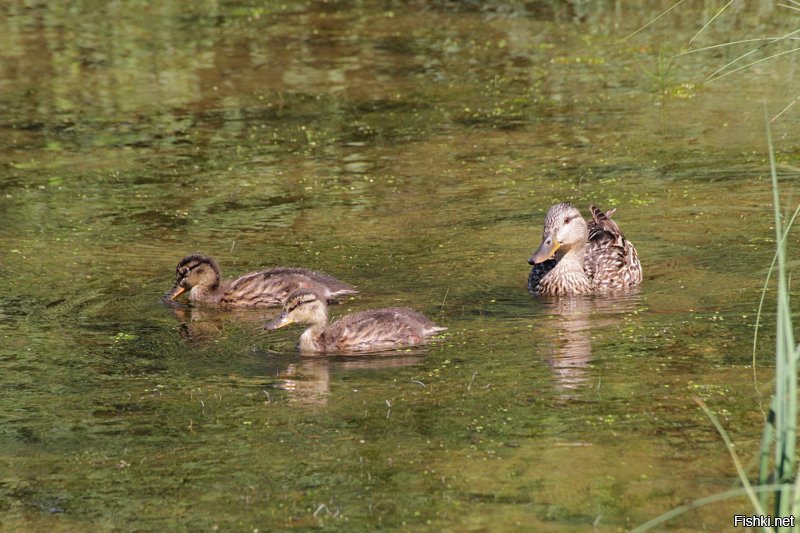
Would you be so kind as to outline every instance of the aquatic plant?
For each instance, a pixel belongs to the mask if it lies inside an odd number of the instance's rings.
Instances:
[[[704,83],[709,83],[750,68],[756,65],[790,54],[800,52],[800,47],[794,46],[800,38],[800,27],[776,37],[765,37],[741,39],[688,50],[674,56],[672,60],[685,55],[711,51],[717,52],[728,47],[734,47],[744,44],[751,44],[755,46],[738,55],[705,77]],[[693,44],[734,2],[730,0],[718,9],[714,14],[695,34],[689,41],[689,45]],[[626,40],[638,34],[658,21],[680,5],[685,0],[678,0],[673,5],[632,33],[625,37]],[[655,76],[656,86],[660,88],[659,83],[666,80],[671,70],[672,64],[667,62],[667,68],[663,69],[664,61],[659,53],[657,75],[664,71],[664,76]],[[794,12],[800,11],[800,2],[793,0],[789,0],[789,4],[776,3],[776,7],[790,10]],[[773,122],[785,113],[800,100],[799,94],[769,121]],[[775,50],[782,45],[786,45],[785,49]]]
[[[714,414],[698,396],[694,398],[713,423],[723,439],[735,465],[742,487],[700,499],[670,511],[632,530],[645,531],[689,510],[728,498],[746,495],[752,504],[756,515],[778,517],[797,516],[800,511],[800,478],[797,474],[796,455],[798,402],[797,398],[798,360],[800,356],[800,346],[795,343],[790,305],[789,276],[786,254],[787,249],[786,238],[800,210],[800,205],[788,221],[782,216],[775,156],[770,127],[767,120],[767,137],[772,185],[776,240],[775,257],[762,293],[762,304],[772,272],[777,272],[777,300],[774,391],[763,429],[761,444],[758,455],[758,473],[756,484],[752,484],[727,433]],[[773,528],[776,532],[793,531],[798,526]],[[771,512],[767,511],[770,493],[773,497]],[[765,526],[764,531],[774,531]]]
[[[714,414],[699,397],[694,398],[713,423],[723,439],[735,465],[742,487],[700,499],[670,511],[634,529],[634,531],[645,531],[689,510],[724,499],[747,495],[757,515],[777,517],[797,516],[800,511],[800,478],[797,474],[796,454],[797,442],[797,401],[798,361],[800,349],[794,338],[790,301],[786,238],[800,211],[799,205],[791,217],[783,218],[775,157],[770,125],[800,99],[799,95],[771,119],[767,118],[766,134],[768,147],[773,198],[774,225],[776,238],[775,256],[768,272],[760,301],[753,344],[753,367],[755,372],[755,356],[761,312],[771,277],[776,272],[777,298],[774,390],[765,419],[758,456],[758,471],[755,483],[751,482],[726,432]],[[755,47],[735,57],[706,77],[705,84],[784,55],[800,51],[800,46],[770,53],[778,45],[790,43],[800,38],[800,28],[779,36],[731,41],[686,51],[674,57],[748,43],[757,43]],[[690,40],[690,45],[734,2],[726,2]],[[645,25],[626,37],[630,38],[651,25],[684,2],[679,0]],[[765,531],[794,531],[800,526],[763,527]],[[798,11],[800,3],[790,0],[792,5],[776,4],[780,7]],[[759,53],[767,54],[755,60]]]
[[[656,64],[654,68],[650,69],[646,67],[641,63],[637,61],[639,67],[649,79],[656,93],[662,95],[667,94],[677,85],[675,77],[676,56],[671,54],[661,47],[658,54]]]
[[[786,256],[786,236],[795,217],[787,224],[782,220],[775,158],[769,125],[767,128],[775,221],[777,268],[776,356],[775,387],[768,416],[764,426],[759,457],[758,485],[767,485],[770,479],[781,486],[775,491],[774,516],[795,515],[800,508],[800,503],[796,472],[797,404],[797,362],[800,355],[800,347],[795,343],[791,313]],[[768,493],[760,494],[760,506],[765,506]],[[770,448],[774,445],[774,458],[770,467]]]

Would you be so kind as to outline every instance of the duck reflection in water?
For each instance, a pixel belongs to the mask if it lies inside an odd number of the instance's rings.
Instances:
[[[332,393],[331,386],[336,383],[335,375],[363,371],[377,371],[418,365],[423,360],[421,355],[410,354],[401,356],[388,358],[380,355],[372,356],[321,358],[304,358],[301,362],[290,364],[283,370],[278,373],[279,381],[273,386],[288,393],[289,401],[299,405],[312,406],[326,405]]]
[[[172,302],[164,302],[178,321],[176,329],[180,337],[188,344],[198,347],[216,342],[225,336],[230,327],[235,326],[250,330],[255,343],[261,332],[261,324],[265,320],[273,319],[279,314],[280,310],[276,308],[232,308],[200,307]]]
[[[590,379],[589,369],[593,360],[591,338],[593,330],[612,327],[619,323],[619,315],[632,312],[637,308],[638,298],[637,293],[629,293],[614,295],[606,295],[602,297],[579,295],[564,297],[542,299],[549,316],[546,320],[546,329],[555,332],[552,344],[553,348],[547,359],[558,388],[565,390],[574,390],[587,386]]]

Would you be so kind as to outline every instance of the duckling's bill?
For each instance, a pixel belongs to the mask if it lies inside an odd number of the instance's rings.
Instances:
[[[560,246],[560,244],[554,236],[552,237],[546,237],[542,242],[539,248],[537,249],[529,260],[529,264],[538,264],[543,262],[552,258]]]
[[[276,318],[265,325],[264,329],[270,330],[274,330],[282,328],[290,325],[294,323],[294,320],[288,316],[287,312],[283,312]]]
[[[175,285],[165,296],[165,298],[174,301],[182,294],[186,291],[186,288],[180,285]]]

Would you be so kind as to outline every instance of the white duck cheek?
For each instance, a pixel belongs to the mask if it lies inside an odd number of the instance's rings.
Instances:
[[[586,239],[586,232],[582,231],[580,227],[576,225],[561,228],[561,229],[556,236],[558,242],[564,245],[574,244]]]
[[[554,235],[557,241],[562,244],[569,243],[572,241],[572,237],[569,226],[564,228],[560,228]]]

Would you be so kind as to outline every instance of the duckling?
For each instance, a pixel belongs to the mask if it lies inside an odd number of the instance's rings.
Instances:
[[[616,222],[611,219],[616,209],[604,212],[595,206],[591,205],[592,221],[587,224],[576,207],[568,203],[559,203],[550,208],[545,219],[542,243],[528,261],[533,267],[528,278],[528,286],[531,293],[553,295],[581,294],[631,288],[639,285],[643,278],[641,265],[635,247],[625,238]]]
[[[295,323],[309,325],[299,339],[298,346],[302,352],[321,353],[333,353],[388,350],[404,346],[425,344],[430,336],[447,329],[436,325],[422,314],[408,308],[388,308],[365,311],[347,315],[332,324],[328,324],[327,307],[324,300],[312,290],[302,289],[291,294],[286,300],[283,313],[264,327],[269,330],[275,330]]]
[[[194,302],[215,303],[240,307],[259,307],[280,306],[285,298],[292,292],[302,288],[312,289],[328,300],[333,300],[342,296],[358,293],[355,288],[323,273],[308,269],[281,267],[258,272],[249,273],[230,281],[221,281],[220,270],[215,260],[210,257],[199,254],[192,254],[183,258],[176,267],[176,281],[174,286],[164,297],[169,300],[173,301],[184,292],[189,291],[189,300]]]

